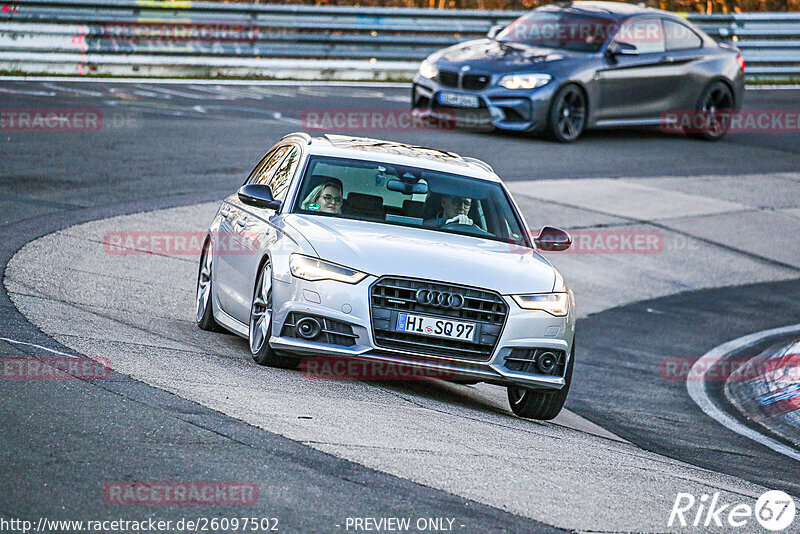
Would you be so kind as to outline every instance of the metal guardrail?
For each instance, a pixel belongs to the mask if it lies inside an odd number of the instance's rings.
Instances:
[[[441,47],[484,35],[494,24],[507,24],[525,12],[513,11],[444,10],[395,8],[329,7],[176,1],[128,0],[3,0],[8,2],[0,13],[0,67],[4,70],[32,71],[59,73],[131,73],[167,75],[172,71],[190,76],[197,69],[215,74],[292,76],[310,69],[317,76],[386,79],[411,76],[420,60]],[[750,14],[686,16],[716,38],[735,41],[745,55],[747,76],[800,77],[800,13],[754,13]]]

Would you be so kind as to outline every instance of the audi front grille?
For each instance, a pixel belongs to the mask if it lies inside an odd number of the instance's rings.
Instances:
[[[396,277],[382,277],[371,286],[370,297],[373,336],[376,346],[410,354],[476,361],[488,361],[496,347],[508,313],[508,307],[500,295],[492,291],[443,283]],[[396,331],[399,313],[410,312],[440,318],[475,322],[476,334],[473,341],[467,341],[421,335],[413,333]],[[426,298],[432,291],[438,296],[434,299]],[[418,300],[418,292],[423,297]]]

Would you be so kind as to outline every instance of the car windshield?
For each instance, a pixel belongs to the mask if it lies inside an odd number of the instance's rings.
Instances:
[[[582,52],[598,52],[605,42],[613,36],[618,28],[618,23],[613,19],[577,14],[565,11],[534,11],[516,20],[505,29],[497,35],[497,40],[505,43],[516,43]]]
[[[529,247],[530,243],[504,189],[498,183],[426,169],[376,162],[313,155],[304,173],[293,212],[322,216],[346,218],[399,226],[415,227],[434,231],[460,234],[516,244]]]

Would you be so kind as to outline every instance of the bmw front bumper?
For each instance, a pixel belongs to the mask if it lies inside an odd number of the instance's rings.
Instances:
[[[552,82],[538,88],[528,90],[522,89],[510,90],[491,83],[483,90],[473,91],[443,86],[435,80],[428,79],[417,74],[412,85],[412,111],[424,118],[430,117],[445,126],[455,119],[455,125],[459,127],[481,129],[486,127],[517,131],[540,131],[546,127],[550,101],[558,84]],[[479,108],[454,107],[442,105],[439,100],[439,96],[442,92],[477,96],[479,103]]]

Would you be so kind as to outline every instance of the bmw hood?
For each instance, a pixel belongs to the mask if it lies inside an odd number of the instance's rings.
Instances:
[[[496,290],[502,294],[545,292],[553,290],[555,279],[555,269],[537,253],[527,248],[501,242],[429,230],[331,217],[291,214],[286,217],[285,222],[297,231],[318,252],[320,258],[377,276],[394,275],[442,281]]]
[[[522,68],[540,66],[545,63],[563,59],[572,55],[565,51],[510,42],[506,43],[490,39],[480,39],[457,44],[443,50],[430,58],[441,69],[459,70],[463,66],[467,66],[472,69],[493,73],[505,73],[512,72],[514,68]]]

